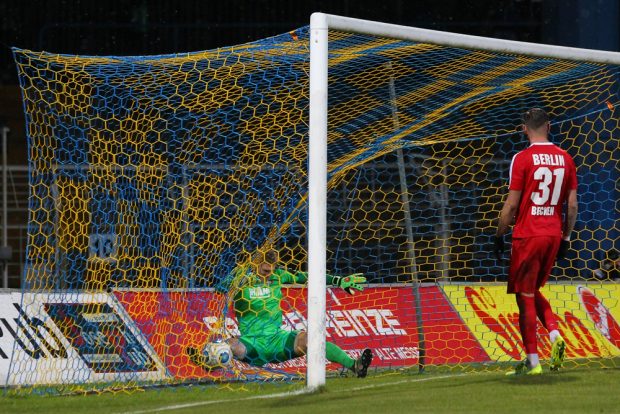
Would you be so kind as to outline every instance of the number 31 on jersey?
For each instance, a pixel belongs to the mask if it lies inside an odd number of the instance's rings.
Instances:
[[[565,172],[565,168],[557,168],[552,170],[545,166],[541,166],[536,169],[534,173],[534,179],[539,182],[537,191],[531,192],[531,200],[536,205],[532,207],[532,215],[554,215],[554,208],[558,203],[561,193]]]

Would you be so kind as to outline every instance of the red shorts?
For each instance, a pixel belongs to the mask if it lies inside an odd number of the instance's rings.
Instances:
[[[561,239],[560,237],[548,236],[540,236],[536,237],[513,239],[512,244],[512,251],[508,282],[508,293],[530,293],[534,294],[539,288],[545,285],[555,262]]]

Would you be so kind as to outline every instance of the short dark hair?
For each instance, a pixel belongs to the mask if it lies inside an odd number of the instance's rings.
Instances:
[[[531,129],[537,129],[549,122],[549,117],[547,113],[543,109],[539,108],[532,108],[524,113],[522,118],[524,125]]]

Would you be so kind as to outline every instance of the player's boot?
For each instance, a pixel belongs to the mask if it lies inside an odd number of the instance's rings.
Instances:
[[[562,336],[558,336],[552,346],[551,356],[550,361],[550,370],[555,371],[561,368],[565,357],[565,352],[566,344]]]
[[[543,373],[541,363],[531,369],[527,359],[524,360],[515,365],[514,369],[505,374],[509,376],[522,375],[539,375]]]
[[[373,355],[371,350],[367,348],[362,353],[358,359],[356,360],[352,369],[356,374],[358,378],[362,378],[367,376],[367,370],[370,365],[372,361]]]

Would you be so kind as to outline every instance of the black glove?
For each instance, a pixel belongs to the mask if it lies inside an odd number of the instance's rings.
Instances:
[[[505,250],[505,246],[504,237],[502,236],[495,236],[494,239],[494,252],[497,259],[497,260],[501,260],[504,252]]]
[[[566,240],[562,239],[557,253],[557,260],[565,258],[567,254],[569,247],[570,243],[569,240]]]

